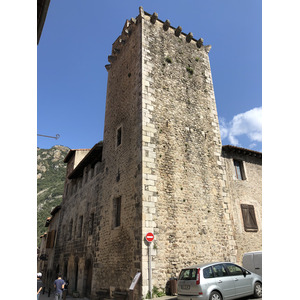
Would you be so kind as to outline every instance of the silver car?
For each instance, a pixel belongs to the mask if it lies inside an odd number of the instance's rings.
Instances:
[[[177,283],[178,300],[220,300],[235,299],[247,296],[253,295],[256,297],[262,297],[262,277],[235,264],[226,262],[216,262],[214,263],[209,263],[192,266],[181,270]]]

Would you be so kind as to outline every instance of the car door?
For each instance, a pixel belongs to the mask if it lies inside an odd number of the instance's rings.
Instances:
[[[214,274],[215,279],[215,283],[218,287],[223,296],[224,300],[227,299],[233,299],[235,296],[235,286],[233,277],[229,275],[224,265],[225,264],[217,264],[212,266]]]
[[[179,276],[178,285],[178,294],[188,296],[186,295],[192,296],[199,295],[200,290],[200,286],[196,284],[198,268],[192,268],[188,269],[183,269],[180,274]]]
[[[253,259],[254,261],[254,273],[258,274],[258,275],[262,276],[262,253],[254,253]]]
[[[243,269],[239,266],[231,263],[226,263],[225,266],[230,277],[233,279],[235,288],[235,293],[237,297],[240,297],[250,295],[253,293],[252,288],[252,281],[250,276],[244,275]]]

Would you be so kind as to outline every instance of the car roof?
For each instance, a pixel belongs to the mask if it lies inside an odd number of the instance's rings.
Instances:
[[[210,262],[208,263],[204,263],[190,266],[182,268],[183,269],[199,268],[207,267],[213,265],[217,264],[232,263],[230,262]]]
[[[257,253],[262,253],[262,251],[254,251],[245,253],[243,254],[246,255]]]

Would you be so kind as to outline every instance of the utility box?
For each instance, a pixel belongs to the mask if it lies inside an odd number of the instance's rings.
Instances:
[[[177,278],[171,278],[170,281],[170,294],[173,296],[177,295]]]

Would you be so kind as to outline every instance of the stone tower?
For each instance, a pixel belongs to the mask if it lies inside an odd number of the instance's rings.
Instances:
[[[146,232],[153,232],[156,240],[151,244],[152,286],[164,287],[169,277],[176,276],[183,266],[213,260],[228,260],[235,261],[235,245],[229,211],[225,180],[226,176],[221,152],[222,148],[208,52],[211,47],[203,45],[203,39],[194,39],[192,33],[187,34],[183,33],[181,27],[172,27],[169,20],[163,21],[159,20],[157,14],[149,15],[140,6],[140,13],[135,19],[127,20],[121,34],[113,44],[111,54],[108,58],[110,64],[106,66],[108,77],[102,160],[104,165],[99,201],[101,202],[101,218],[97,248],[97,262],[94,266],[93,281],[124,289],[128,288],[132,279],[137,271],[142,271],[142,278],[139,284],[139,294],[145,296],[149,289],[148,266],[148,246],[144,239]]]
[[[41,250],[44,260],[42,266],[46,288],[52,288],[55,275],[60,271],[69,281],[69,292],[95,300],[126,296],[133,279],[137,273],[142,274],[134,290],[135,300],[146,296],[151,287],[165,288],[167,282],[171,277],[178,276],[182,267],[203,262],[222,260],[240,263],[244,252],[262,250],[261,191],[262,153],[229,145],[222,148],[208,53],[211,46],[204,46],[202,39],[195,40],[192,34],[183,33],[181,27],[171,27],[169,21],[160,21],[156,13],[150,15],[141,9],[136,19],[127,20],[121,34],[113,44],[111,54],[108,58],[110,63],[106,67],[108,74],[104,138],[91,149],[71,149],[63,162],[68,164],[62,205],[53,210],[47,223],[48,229],[47,241]],[[152,232],[155,237],[150,246],[145,240],[146,232]]]

